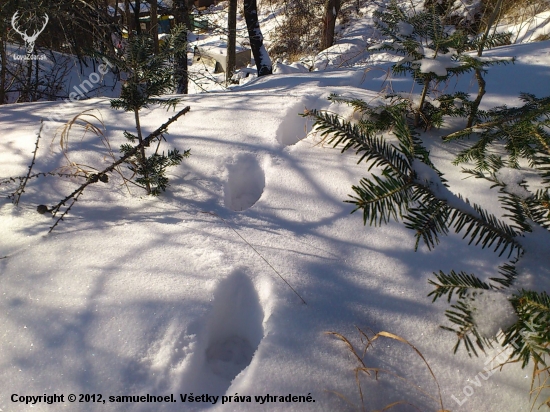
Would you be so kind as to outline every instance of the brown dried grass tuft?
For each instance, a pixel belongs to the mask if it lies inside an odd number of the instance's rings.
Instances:
[[[117,158],[105,133],[106,129],[105,124],[101,115],[96,109],[89,109],[80,112],[58,129],[52,140],[52,145],[59,137],[59,146],[64,156],[67,161],[66,165],[59,168],[63,172],[68,172],[73,175],[88,178],[97,173],[99,169],[89,165],[79,163],[72,161],[69,155],[69,145],[70,141],[73,137],[74,133],[81,132],[80,141],[82,141],[87,134],[90,133],[99,138],[108,153],[102,158],[109,163],[117,162]],[[128,178],[124,176],[120,167],[115,167],[115,171],[121,178],[128,191],[130,192],[127,183],[131,181],[132,177]]]
[[[347,337],[337,332],[326,332],[326,334],[336,337],[343,342],[356,359],[359,365],[354,369],[356,382],[361,400],[361,406],[359,407],[351,402],[343,395],[334,391],[327,391],[334,394],[351,406],[359,410],[366,411],[365,400],[361,383],[361,377],[364,376],[372,377],[378,381],[380,375],[385,374],[392,376],[411,386],[438,404],[440,408],[435,412],[451,412],[444,408],[440,386],[434,373],[428,362],[423,355],[415,346],[405,339],[392,333],[383,331],[375,333],[371,330],[373,337],[369,336],[366,332],[357,327],[362,342],[364,345],[362,352],[357,350]],[[367,350],[372,346],[374,342],[380,338],[384,338],[394,340],[408,345],[423,361],[430,373],[437,387],[437,395],[435,396],[429,393],[421,387],[417,385],[409,379],[405,378],[390,370],[366,366],[364,360]],[[389,404],[380,410],[373,412],[380,412],[389,410],[399,405],[407,405],[419,411],[426,412],[413,403],[406,400],[399,400]]]
[[[534,363],[532,378],[531,382],[530,395],[534,397],[533,402],[531,407],[531,411],[533,411],[537,403],[539,398],[544,390],[550,389],[550,367],[540,362],[535,360]],[[545,405],[550,409],[550,395],[544,400],[543,400],[536,410],[540,410]],[[550,344],[546,344],[545,347],[548,348]],[[535,386],[535,381],[537,381],[537,386]]]

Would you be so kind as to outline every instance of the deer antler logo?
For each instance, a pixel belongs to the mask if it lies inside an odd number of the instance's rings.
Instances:
[[[25,41],[25,45],[28,56],[34,52],[35,42],[39,35],[45,28],[49,20],[48,16],[45,12],[45,20],[43,25],[41,29],[37,30],[30,36],[24,31],[20,30],[18,25],[19,13],[18,10],[12,17],[11,21],[13,29],[22,36],[23,40]]]

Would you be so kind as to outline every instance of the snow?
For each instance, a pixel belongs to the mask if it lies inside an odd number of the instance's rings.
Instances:
[[[550,11],[545,11],[526,19],[526,21],[520,24],[514,23],[503,24],[498,27],[497,32],[512,32],[512,41],[519,43],[538,40],[546,38],[547,39],[550,34]]]
[[[379,228],[364,227],[358,213],[350,216],[353,206],[343,202],[368,168],[352,153],[341,154],[324,143],[312,128],[311,122],[297,115],[307,109],[329,110],[354,120],[352,108],[331,104],[326,98],[332,93],[376,102],[388,82],[396,93],[420,92],[411,78],[385,79],[391,59],[383,55],[358,56],[373,31],[367,27],[341,46],[349,65],[339,65],[338,48],[313,72],[284,71],[298,63],[282,64],[276,75],[247,79],[247,83],[229,90],[181,96],[192,111],[170,126],[163,150],[175,146],[181,151],[191,148],[191,157],[171,171],[169,190],[158,198],[149,198],[134,187],[130,195],[115,174],[108,184],[92,184],[52,234],[46,234],[53,219],[35,212],[38,204],[54,204],[77,187],[77,180],[50,176],[30,181],[17,208],[4,198],[15,189],[7,184],[0,185],[0,321],[2,344],[0,357],[0,409],[4,411],[28,411],[29,405],[11,402],[11,395],[78,394],[175,396],[177,402],[107,404],[72,403],[32,405],[35,411],[87,410],[160,411],[334,411],[353,410],[330,390],[359,405],[354,369],[358,364],[343,344],[325,334],[326,330],[340,332],[361,348],[355,327],[395,333],[407,339],[426,357],[440,385],[445,409],[456,411],[529,411],[530,372],[509,364],[475,387],[475,393],[464,398],[464,386],[486,366],[484,358],[471,358],[462,350],[453,356],[454,334],[443,332],[445,301],[434,304],[427,297],[434,271],[462,270],[488,279],[505,260],[488,250],[470,246],[458,235],[444,236],[434,252],[422,247],[414,253],[414,234],[395,222]],[[47,172],[67,164],[54,137],[56,127],[86,109],[98,109],[106,126],[105,133],[114,149],[124,142],[123,130],[133,131],[133,115],[110,109],[107,97],[96,97],[70,105],[59,102],[0,105],[0,179],[26,174],[41,119],[55,112],[59,118],[42,137],[34,170]],[[488,57],[517,56],[515,65],[489,68],[483,108],[516,104],[519,91],[549,95],[550,45],[549,41],[502,47],[485,53]],[[441,143],[438,137],[461,125],[455,122],[425,138],[435,162],[450,184],[446,189],[433,171],[415,160],[418,178],[433,185],[444,199],[457,199],[458,192],[500,216],[503,212],[486,182],[468,179],[450,162],[463,146]],[[364,360],[369,366],[392,370],[435,394],[435,385],[422,360],[398,342],[377,342]],[[526,252],[519,265],[521,284],[549,292],[548,232],[540,229],[522,239]],[[365,405],[372,411],[404,398],[429,411],[440,407],[433,400],[385,376],[364,382]],[[71,160],[98,168],[108,165],[108,153],[96,136],[76,134],[70,141]],[[476,321],[488,336],[512,321],[504,295],[488,291],[476,307],[493,315]],[[174,114],[153,107],[143,113],[142,126],[149,133]],[[256,402],[254,396],[311,396],[315,402]],[[179,395],[233,396],[232,401],[181,403]],[[477,85],[466,75],[447,86],[475,93]],[[241,402],[234,396],[251,396],[251,402]],[[440,58],[437,69],[449,67]],[[489,358],[500,351],[488,350]],[[456,399],[468,399],[460,406]]]
[[[461,64],[453,59],[456,53],[451,52],[444,54],[440,54],[436,56],[432,57],[427,56],[414,62],[420,64],[420,71],[423,73],[433,73],[439,76],[443,77],[447,76],[447,69],[458,67]]]
[[[281,62],[277,62],[275,66],[274,71],[273,69],[274,74],[280,74],[301,73],[305,73],[309,71],[309,70],[304,64],[300,63],[285,64]]]
[[[407,37],[412,35],[414,31],[414,27],[410,24],[406,22],[402,21],[401,21],[397,23],[397,27],[399,31],[399,35]]]
[[[542,228],[534,226],[532,233],[527,233],[519,240],[525,250],[524,254],[516,266],[518,274],[518,282],[517,287],[540,292],[545,291],[550,292],[550,235],[548,231]]]
[[[486,290],[477,294],[472,304],[472,318],[476,325],[481,336],[488,338],[492,338],[496,337],[499,331],[511,326],[518,320],[513,307],[506,295],[500,292]]]
[[[365,48],[365,43],[362,41],[354,40],[350,40],[336,44],[320,52],[314,57],[313,68],[316,70],[324,70],[338,68],[353,67],[358,62],[366,58],[367,54]]]
[[[234,211],[243,211],[253,206],[260,198],[265,187],[265,175],[262,168],[255,157],[249,154],[242,153],[234,157],[233,162],[227,164],[227,179],[224,188],[224,203],[227,208]]]
[[[525,188],[520,185],[524,180],[524,175],[520,170],[507,167],[505,167],[498,170],[496,174],[496,178],[505,185],[505,191],[510,194],[515,195],[523,199],[526,199],[532,196]]]
[[[470,22],[475,20],[476,16],[482,9],[482,5],[481,1],[477,0],[455,0],[453,7],[454,7],[453,15],[457,15],[462,16],[465,21]]]

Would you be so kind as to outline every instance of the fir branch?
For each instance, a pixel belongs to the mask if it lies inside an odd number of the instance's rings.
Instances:
[[[449,274],[445,274],[442,270],[438,273],[434,272],[437,280],[438,281],[428,280],[428,283],[436,287],[434,290],[428,294],[428,297],[433,295],[433,302],[446,295],[447,297],[447,301],[450,302],[453,295],[454,294],[463,299],[473,289],[477,289],[490,290],[492,287],[478,278],[473,274],[468,274],[462,271],[457,274],[453,269]]]
[[[434,197],[432,193],[428,192],[424,192],[424,196],[420,199],[418,207],[407,209],[408,214],[404,218],[406,227],[415,231],[416,233],[415,251],[417,251],[419,244],[421,238],[430,250],[434,249],[435,244],[439,244],[439,234],[447,235],[448,231],[447,221],[451,210],[447,203]]]
[[[372,167],[381,166],[389,166],[397,176],[407,176],[410,172],[410,166],[408,161],[392,145],[387,143],[382,137],[363,133],[358,126],[345,121],[341,121],[338,116],[315,110],[305,110],[304,116],[312,117],[315,121],[313,125],[329,143],[336,147],[342,144],[342,153],[350,149],[354,148],[357,154],[362,154],[357,163],[366,162],[372,162],[369,166],[369,171]]]
[[[503,264],[504,265],[499,266],[499,272],[502,276],[502,278],[498,278],[494,277],[490,278],[490,280],[497,283],[501,285],[505,288],[511,287],[514,283],[518,275],[516,269],[515,265],[519,259],[514,259],[512,262]]]
[[[371,225],[379,226],[383,223],[388,223],[392,217],[397,220],[402,217],[404,211],[407,209],[411,195],[410,191],[414,187],[414,183],[410,180],[398,179],[388,175],[385,180],[373,174],[371,180],[365,179],[361,179],[360,186],[352,186],[352,190],[356,193],[356,196],[349,196],[354,200],[346,200],[347,203],[356,204],[356,208],[350,213],[353,213],[360,209],[363,209],[363,222],[365,226],[367,222]]]
[[[522,249],[522,245],[514,238],[518,235],[510,226],[500,221],[495,217],[474,203],[473,207],[477,213],[477,215],[455,208],[450,218],[449,225],[454,225],[455,232],[458,233],[466,229],[463,239],[469,236],[470,238],[469,244],[475,241],[475,245],[481,244],[483,248],[492,246],[495,241],[497,241],[493,251],[497,252],[500,250],[499,257],[509,248],[509,257],[516,248],[519,253]]]
[[[463,343],[469,356],[473,355],[478,356],[476,346],[482,351],[484,352],[486,347],[492,347],[492,343],[490,339],[485,338],[480,335],[476,328],[470,305],[466,302],[466,298],[462,298],[455,304],[450,306],[455,310],[446,310],[445,313],[450,322],[458,326],[458,330],[444,326],[440,328],[450,331],[456,334],[458,338],[455,346],[453,352],[457,352],[461,344]],[[470,336],[471,334],[475,340],[475,345]]]
[[[491,129],[498,126],[511,125],[519,121],[523,122],[524,124],[534,122],[542,116],[548,118],[550,111],[550,97],[538,98],[531,94],[521,93],[520,98],[526,103],[521,108],[510,108],[504,107],[500,108],[496,108],[488,112],[487,115],[491,120],[450,134],[442,137],[444,141],[448,141],[461,138],[468,137],[477,130],[484,129]]]
[[[526,366],[531,358],[538,363],[545,365],[544,355],[550,354],[550,347],[547,345],[550,340],[550,296],[545,292],[540,293],[522,290],[520,294],[514,297],[511,301],[519,318],[518,322],[506,331],[504,344],[510,344],[513,348],[513,352],[509,358],[522,361],[522,367]]]

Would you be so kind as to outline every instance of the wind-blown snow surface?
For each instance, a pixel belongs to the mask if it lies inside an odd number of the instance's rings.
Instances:
[[[109,183],[91,185],[53,234],[45,235],[53,220],[35,212],[36,204],[54,204],[77,187],[77,182],[50,177],[30,182],[18,208],[4,200],[0,207],[0,337],[0,410],[25,411],[31,407],[11,401],[11,395],[65,394],[64,411],[137,411],[348,410],[352,407],[331,392],[336,390],[354,404],[360,403],[353,370],[358,365],[343,343],[325,334],[326,330],[342,333],[360,347],[356,328],[390,331],[411,341],[425,356],[438,379],[445,408],[454,411],[529,411],[530,371],[511,365],[485,379],[478,378],[499,351],[471,359],[462,351],[452,356],[455,336],[438,328],[445,323],[445,302],[432,304],[426,296],[431,290],[427,282],[434,271],[464,270],[488,278],[503,261],[490,251],[467,245],[459,236],[445,237],[433,253],[422,247],[415,254],[413,234],[396,222],[380,228],[363,227],[360,215],[349,215],[353,206],[342,202],[367,170],[352,153],[342,155],[309,132],[312,126],[297,114],[305,108],[330,109],[350,119],[353,115],[347,107],[330,105],[326,97],[333,92],[368,100],[377,99],[384,77],[379,69],[274,75],[259,79],[234,92],[185,96],[184,101],[192,110],[169,128],[168,143],[182,150],[191,148],[192,156],[172,172],[170,191],[156,199],[128,193],[114,175]],[[133,130],[132,115],[111,110],[107,99],[91,99],[71,109],[51,102],[0,107],[0,177],[25,175],[41,117],[56,109],[67,120],[84,109],[97,109],[103,117],[112,147],[122,144],[122,130]],[[516,55],[519,61],[513,66],[490,68],[485,104],[515,103],[520,90],[549,95],[549,42],[500,49],[487,55]],[[379,340],[368,352],[365,364],[399,373],[437,399],[437,387],[420,358],[404,344]],[[409,385],[382,373],[379,379],[362,382],[366,406],[372,410],[403,399],[418,405],[421,411],[438,410],[438,403]],[[434,160],[451,183],[451,188],[501,214],[486,183],[467,180],[449,164],[457,147],[430,141]],[[75,163],[104,167],[107,153],[97,137],[75,133],[69,147],[69,156]],[[34,171],[49,171],[66,163],[51,132],[43,134]],[[250,395],[252,402],[180,403],[178,394]],[[174,394],[177,403],[109,403],[107,396]],[[316,403],[255,403],[254,395],[311,395]],[[141,123],[150,132],[173,114],[159,109],[146,112]],[[67,402],[68,394],[102,394],[107,404]],[[410,91],[411,81],[400,79],[391,82],[396,90]],[[63,406],[40,403],[33,406],[36,411],[59,411]],[[274,270],[287,280],[307,303],[303,303]],[[460,84],[475,91],[475,83],[466,77]],[[8,184],[1,186],[4,195],[10,193]],[[393,410],[410,411],[406,404]]]

